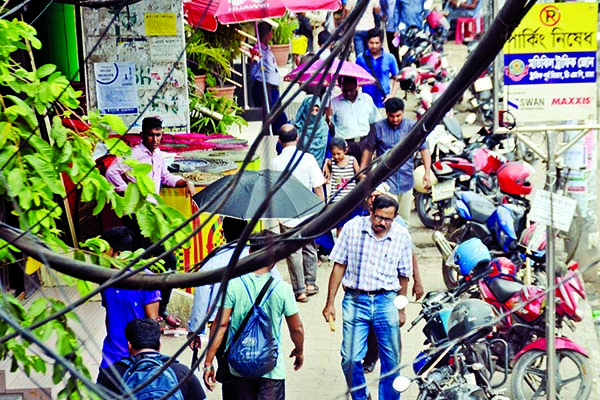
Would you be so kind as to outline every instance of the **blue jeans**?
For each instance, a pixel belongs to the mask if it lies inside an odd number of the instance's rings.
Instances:
[[[374,329],[378,344],[381,364],[381,375],[387,376],[379,381],[379,400],[395,400],[400,399],[400,394],[393,389],[392,384],[395,378],[399,375],[400,355],[401,350],[399,320],[398,310],[394,307],[393,303],[396,293],[390,292],[374,295],[363,294],[347,291],[342,301],[343,323],[343,337],[341,353],[342,361],[342,368],[349,388],[361,387],[351,392],[352,400],[365,400],[368,396],[362,363],[367,351],[367,338],[370,325]],[[395,370],[394,374],[389,372]]]
[[[367,32],[369,31],[355,31],[355,34],[353,39],[354,47],[356,58],[357,58],[362,54],[363,54],[367,47]]]

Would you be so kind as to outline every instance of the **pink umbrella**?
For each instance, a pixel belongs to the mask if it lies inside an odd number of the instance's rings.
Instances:
[[[313,79],[310,84],[313,85],[317,85],[325,71],[324,85],[329,85],[330,84],[334,74],[337,70],[340,62],[338,59],[334,59],[330,69],[326,72],[325,69],[326,67],[323,60],[319,59],[308,68],[299,78],[298,83],[303,83],[309,80],[314,71],[321,70]],[[366,70],[358,64],[348,61],[344,61],[339,72],[339,76],[345,76],[356,77],[358,85],[374,84],[376,81],[374,77]],[[284,76],[284,81],[291,81],[298,76],[301,70],[306,64],[302,64]]]
[[[197,26],[210,31],[215,31],[217,27],[217,17],[219,22],[224,24],[244,22],[266,18],[282,17],[286,10],[294,12],[301,12],[322,10],[329,11],[337,11],[341,6],[341,0],[192,0],[184,2],[183,6],[187,21],[193,26]]]

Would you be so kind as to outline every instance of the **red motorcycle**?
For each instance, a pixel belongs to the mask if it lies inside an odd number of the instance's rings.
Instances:
[[[490,263],[490,276],[477,282],[481,298],[506,316],[496,327],[495,337],[491,341],[491,349],[508,371],[508,361],[512,367],[511,390],[513,399],[529,399],[545,396],[546,374],[546,362],[545,312],[546,298],[544,288],[522,284],[515,278],[516,268],[509,259],[498,258]],[[579,345],[566,337],[562,336],[562,325],[566,323],[573,331],[575,322],[581,321],[583,317],[577,303],[585,297],[584,287],[577,273],[578,263],[571,263],[566,274],[555,281],[557,333],[555,340],[557,355],[557,393],[561,398],[578,399],[587,399],[592,389],[591,365],[587,352]]]
[[[471,191],[494,198],[497,194],[497,182],[495,174],[505,161],[503,157],[491,150],[481,147],[473,150],[470,156],[471,160],[465,156],[445,156],[432,163],[432,189],[425,189],[422,185],[422,177],[424,173],[424,167],[420,166],[416,168],[413,174],[415,183],[415,209],[420,220],[426,227],[434,229],[440,228],[444,223],[446,218],[454,214],[454,200],[455,190]]]

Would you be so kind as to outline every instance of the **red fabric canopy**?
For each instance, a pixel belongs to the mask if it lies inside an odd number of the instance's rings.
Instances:
[[[213,31],[217,29],[217,21],[224,24],[238,23],[267,18],[282,17],[287,9],[292,12],[301,12],[322,10],[331,11],[337,11],[341,6],[341,0],[194,0],[184,3],[184,10],[189,24]]]

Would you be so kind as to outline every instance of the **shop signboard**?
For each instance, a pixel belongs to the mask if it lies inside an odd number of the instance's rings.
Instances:
[[[558,3],[556,4],[538,4],[533,6],[504,46],[504,92],[505,106],[515,117],[518,122],[553,122],[595,119],[597,110],[596,72],[597,28],[598,15],[595,3]]]

